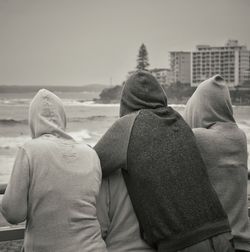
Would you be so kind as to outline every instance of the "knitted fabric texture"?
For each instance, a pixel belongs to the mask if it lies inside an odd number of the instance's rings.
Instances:
[[[138,218],[144,239],[153,246],[157,247],[159,251],[175,251],[191,245],[210,237],[229,230],[227,217],[209,181],[205,166],[197,147],[191,130],[179,114],[170,107],[167,107],[167,99],[163,90],[154,77],[145,72],[138,72],[125,83],[122,95],[121,104],[121,115],[140,110],[133,124],[128,145],[126,167],[123,171],[124,177],[135,212]]]
[[[134,209],[140,224],[144,239],[150,244],[166,251],[175,251],[192,245],[210,237],[229,230],[227,218],[211,185],[208,179],[204,163],[196,146],[194,137],[191,131],[180,117],[176,120],[170,121],[168,117],[176,113],[169,108],[167,109],[163,108],[158,111],[142,110],[137,117],[131,133],[127,155],[127,170],[123,169],[123,174]]]

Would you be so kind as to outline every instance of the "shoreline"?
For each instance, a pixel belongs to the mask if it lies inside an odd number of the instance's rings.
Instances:
[[[114,106],[118,106],[120,105],[120,101],[116,100],[118,101],[110,100],[112,101],[93,100],[91,101],[86,101],[81,103],[85,105],[87,105],[88,104],[94,106],[102,106],[100,105],[107,106],[107,105]],[[177,107],[185,107],[186,105],[186,103],[182,102],[169,102],[168,106]],[[236,103],[238,104],[232,103],[232,106],[235,107],[250,107],[250,103],[248,104],[244,104]]]
[[[97,104],[99,105],[104,104],[102,105],[114,104],[114,105],[118,104],[118,105],[120,104],[120,100],[108,100],[98,99],[94,99],[92,100],[93,104]],[[172,99],[168,98],[168,102],[169,106],[172,106],[181,105],[185,106],[188,101],[189,97],[188,99],[180,99],[182,100]],[[250,103],[244,102],[246,103],[238,103],[232,102],[232,105],[236,107],[246,107],[250,106]],[[90,102],[92,101],[81,101],[84,103]],[[76,102],[81,102],[79,101]]]

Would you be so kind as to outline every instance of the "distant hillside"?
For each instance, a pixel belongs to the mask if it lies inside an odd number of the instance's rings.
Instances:
[[[99,95],[99,99],[98,99],[93,100],[98,103],[117,103],[121,100],[120,99],[122,88],[122,86],[118,85],[116,85],[116,86],[103,89]]]
[[[0,86],[0,93],[31,93],[36,92],[40,89],[44,88],[49,90],[53,92],[57,91],[58,92],[100,92],[105,88],[107,88],[107,86],[100,84],[88,84],[90,85],[80,86],[9,86],[5,85]]]
[[[85,90],[83,91],[90,92],[101,92],[103,89],[108,87],[108,85],[96,84],[88,84],[90,85],[83,86],[81,87]]]
[[[190,84],[174,83],[173,83],[169,86],[162,86],[166,92],[168,99],[168,103],[171,104],[186,104],[186,103],[191,96],[195,90],[196,89],[195,87],[191,87]],[[99,95],[99,99],[95,99],[95,102],[102,103],[119,103],[122,90],[122,86],[118,85],[116,85],[116,86],[103,89],[100,93]],[[247,85],[245,85],[234,89],[230,91],[231,98],[234,105],[250,105],[250,83]]]

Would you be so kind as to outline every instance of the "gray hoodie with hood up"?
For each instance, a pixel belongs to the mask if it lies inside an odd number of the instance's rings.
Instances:
[[[97,251],[106,252],[106,247],[104,242],[101,238],[100,226],[97,220],[96,211],[96,200],[101,182],[101,171],[99,159],[94,150],[83,143],[80,144],[76,142],[65,132],[66,122],[66,118],[62,102],[57,96],[46,90],[40,90],[31,103],[29,113],[29,123],[32,135],[32,139],[19,148],[9,183],[2,200],[1,211],[4,217],[11,223],[16,224],[26,220],[26,225],[24,243],[23,247],[25,252],[44,252],[48,251],[59,252],[67,252],[71,251],[78,252],[84,251],[89,252]]]
[[[235,248],[250,251],[250,224],[248,216],[247,203],[247,184],[248,178],[247,157],[248,159],[246,137],[243,131],[237,125],[233,116],[233,110],[230,95],[227,87],[222,77],[217,75],[200,84],[195,92],[189,100],[184,111],[184,118],[192,129],[195,135],[197,143],[207,167],[207,171],[211,182],[228,216],[234,239]]]

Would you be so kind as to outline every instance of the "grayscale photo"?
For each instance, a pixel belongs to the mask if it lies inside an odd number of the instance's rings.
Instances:
[[[235,252],[250,252],[250,14],[250,0],[33,0],[0,0],[0,252]]]

